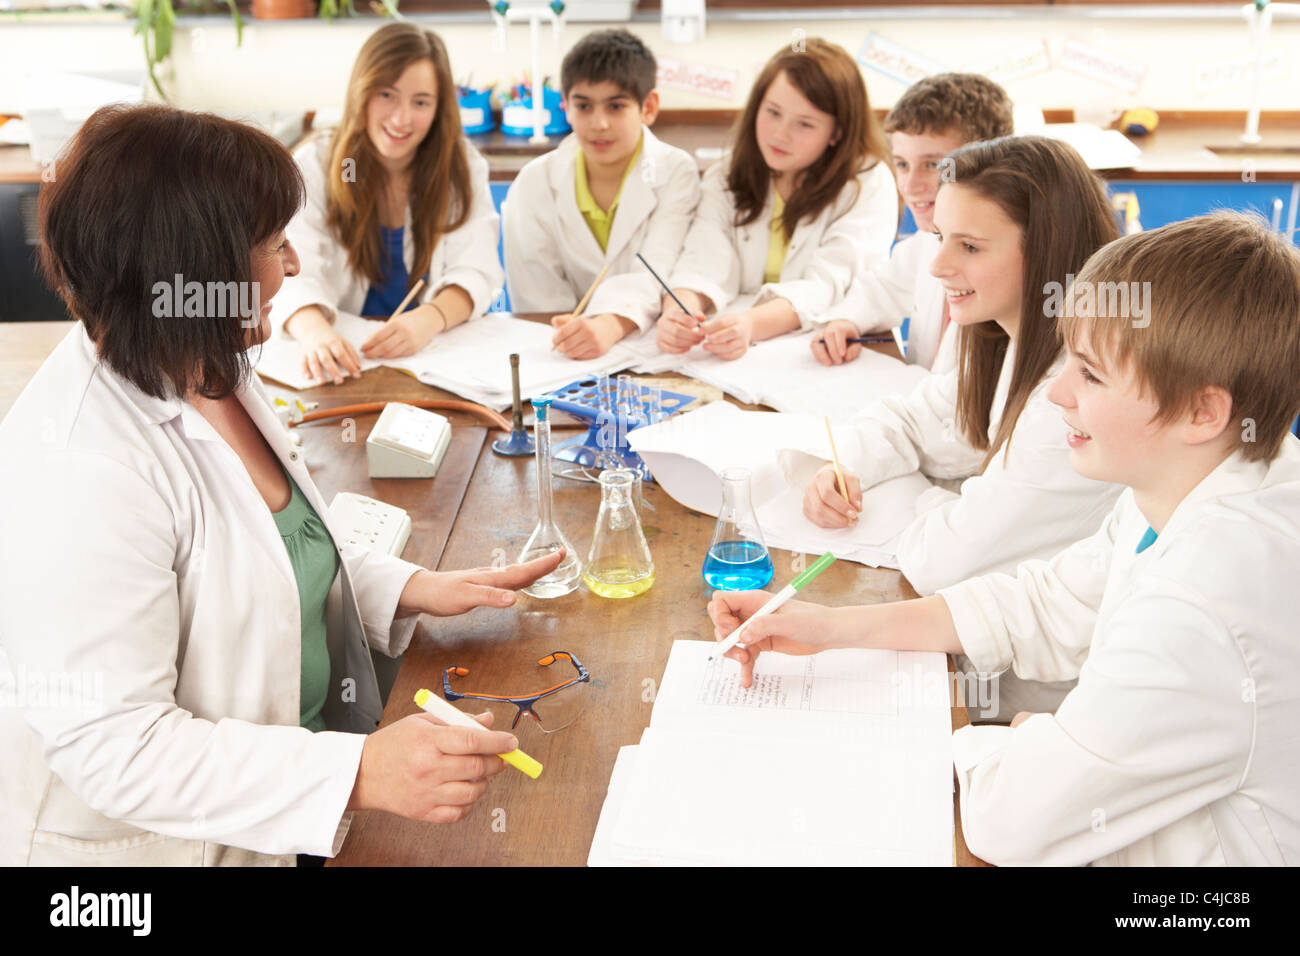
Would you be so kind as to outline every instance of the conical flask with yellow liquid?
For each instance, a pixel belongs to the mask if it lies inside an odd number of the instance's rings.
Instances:
[[[639,518],[634,505],[635,476],[630,469],[606,469],[599,477],[602,494],[594,535],[582,577],[589,590],[596,595],[609,598],[631,598],[648,591],[654,583],[655,570]]]

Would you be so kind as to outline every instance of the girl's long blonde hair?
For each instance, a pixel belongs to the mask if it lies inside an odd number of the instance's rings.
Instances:
[[[1045,377],[1064,346],[1058,319],[1050,303],[1050,283],[1067,284],[1094,252],[1120,235],[1104,186],[1072,146],[1040,136],[1011,136],[964,146],[952,153],[954,183],[970,189],[999,206],[1020,228],[1023,266],[1020,315],[1012,373],[1004,411],[992,442],[988,435],[995,392],[1010,340],[1006,332],[993,321],[958,328],[958,426],[972,447],[988,450],[981,471],[1008,441],[1030,394]]]
[[[384,277],[383,258],[387,253],[380,240],[380,210],[389,175],[367,132],[368,105],[375,91],[394,85],[409,64],[428,59],[434,67],[437,101],[434,122],[416,151],[411,164],[410,204],[415,254],[407,288],[427,272],[440,237],[462,225],[468,219],[471,196],[469,165],[462,137],[458,96],[445,46],[436,34],[410,23],[392,23],[371,34],[358,55],[350,77],[342,119],[334,135],[328,171],[327,223],[347,252],[350,267],[373,284],[381,284]]]

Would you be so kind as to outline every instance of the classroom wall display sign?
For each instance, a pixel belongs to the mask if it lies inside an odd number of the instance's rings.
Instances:
[[[1195,69],[1195,87],[1198,94],[1229,88],[1243,86],[1253,82],[1258,71],[1262,70],[1262,77],[1266,80],[1285,79],[1288,75],[1287,61],[1281,51],[1274,50],[1264,52],[1262,59],[1252,52],[1198,64]]]
[[[657,55],[657,86],[685,90],[720,100],[734,100],[737,94],[740,76],[738,71],[682,61]]]
[[[947,67],[937,61],[896,43],[873,31],[868,35],[856,57],[858,63],[891,77],[905,86],[909,86],[928,75],[947,71]]]
[[[1148,69],[1146,64],[1131,60],[1078,40],[1066,40],[1064,49],[1056,64],[1062,68],[1131,94],[1136,93]]]
[[[1046,40],[1041,39],[1010,48],[968,64],[964,68],[964,72],[979,73],[1002,85],[1006,85],[1012,81],[1050,71],[1052,64]]]

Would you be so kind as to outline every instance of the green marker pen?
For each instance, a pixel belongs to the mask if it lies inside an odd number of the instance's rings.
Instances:
[[[772,614],[778,609],[835,560],[833,553],[827,552],[812,565],[796,577],[784,588],[774,596],[722,641],[710,655],[708,659],[712,660],[739,644],[741,632],[757,618]]]

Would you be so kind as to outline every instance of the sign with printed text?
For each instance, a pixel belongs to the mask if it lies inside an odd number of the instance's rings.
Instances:
[[[660,56],[656,58],[658,63],[657,86],[685,90],[721,100],[734,100],[739,88],[739,71],[691,63]]]
[[[967,64],[964,71],[984,75],[996,82],[1003,85],[1019,79],[1049,71],[1052,65],[1046,41],[1041,39],[1012,49],[1008,49],[989,57]]]
[[[1142,82],[1148,68],[1146,64],[1133,61],[1080,41],[1071,39],[1067,41],[1057,64],[1062,68],[1131,94],[1136,93]]]
[[[902,46],[874,32],[865,40],[856,58],[859,64],[882,73],[907,86],[931,74],[944,72],[948,69],[942,64],[919,53]]]
[[[1195,87],[1198,94],[1228,88],[1243,86],[1253,82],[1258,71],[1265,81],[1287,78],[1288,72],[1286,59],[1279,50],[1265,52],[1261,60],[1252,52],[1196,65]]]

